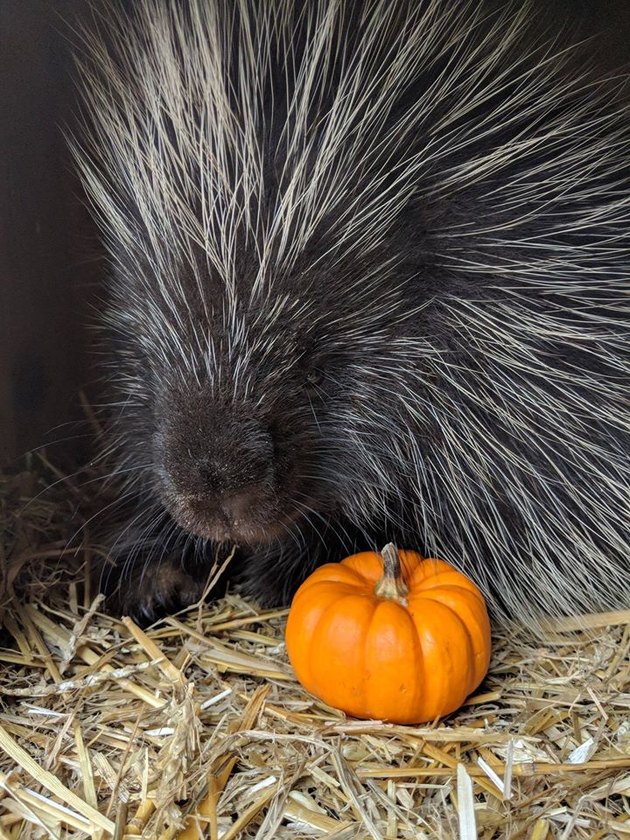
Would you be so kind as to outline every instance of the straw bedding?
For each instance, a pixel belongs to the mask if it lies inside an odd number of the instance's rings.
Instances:
[[[90,518],[99,499],[89,473],[66,478],[41,456],[31,456],[21,470],[0,477],[0,566],[3,570],[0,700],[0,838],[223,838],[335,838],[457,838],[597,839],[630,837],[630,612],[585,617],[580,630],[572,620],[550,627],[544,644],[509,628],[497,634],[490,673],[476,695],[456,714],[428,726],[410,727],[350,719],[312,698],[295,682],[282,644],[286,611],[263,612],[233,593],[209,605],[198,605],[145,631],[130,622],[103,615],[90,573],[100,549],[92,540]]]

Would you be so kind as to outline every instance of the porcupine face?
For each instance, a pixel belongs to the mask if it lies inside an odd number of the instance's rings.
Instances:
[[[177,287],[187,305],[169,313],[162,299],[151,299],[145,292],[160,286],[156,280],[126,281],[127,299],[121,360],[135,369],[128,375],[133,385],[125,410],[127,431],[132,426],[135,450],[150,453],[151,484],[175,520],[189,532],[208,539],[250,545],[286,538],[291,530],[342,512],[361,522],[384,503],[384,474],[388,467],[378,460],[383,449],[380,429],[395,431],[399,423],[389,394],[400,355],[406,353],[405,333],[419,317],[408,305],[410,279],[383,285],[387,261],[384,257],[369,264],[355,259],[301,273],[298,265],[287,276],[274,278],[266,295],[256,303],[248,303],[253,286],[246,259],[237,271],[239,279],[230,297],[206,267],[169,275],[168,290]],[[121,332],[122,310],[118,310],[109,318]],[[352,283],[353,273],[365,281]]]
[[[321,425],[334,411],[335,393],[322,390],[322,357],[314,349],[315,331],[309,328],[310,305],[302,301],[304,319],[283,311],[280,304],[270,320],[264,311],[252,309],[238,313],[237,321],[226,324],[217,318],[211,328],[211,343],[201,366],[196,359],[194,378],[183,380],[176,364],[159,376],[154,403],[155,429],[152,442],[158,493],[176,521],[188,531],[211,540],[244,544],[261,543],[284,536],[305,509],[319,508],[326,490],[320,479],[323,458]]]

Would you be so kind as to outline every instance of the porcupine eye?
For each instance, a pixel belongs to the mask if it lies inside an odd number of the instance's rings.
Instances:
[[[322,383],[324,378],[323,372],[320,369],[314,368],[307,373],[306,380],[307,389],[315,391]]]

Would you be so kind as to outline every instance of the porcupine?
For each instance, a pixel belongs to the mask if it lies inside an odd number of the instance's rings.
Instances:
[[[265,0],[137,0],[128,11],[107,14],[99,36],[89,36],[80,59],[85,130],[74,148],[111,257],[110,306],[104,318],[111,341],[114,404],[110,444],[131,510],[112,548],[118,608],[146,621],[197,596],[218,544],[240,546],[239,586],[262,604],[285,603],[314,566],[359,548],[378,548],[389,540],[451,561],[478,581],[499,617],[509,615],[530,623],[541,613],[570,613],[627,604],[630,548],[628,326],[630,279],[630,124],[614,82],[600,82],[577,71],[560,39],[525,36],[532,11],[528,3],[503,3],[499,9],[460,0]]]

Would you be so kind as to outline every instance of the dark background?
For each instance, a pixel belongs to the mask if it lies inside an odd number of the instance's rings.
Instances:
[[[73,422],[84,416],[78,396],[81,389],[94,390],[96,362],[90,351],[92,340],[87,326],[102,270],[94,231],[82,201],[60,127],[72,123],[73,101],[72,66],[64,27],[89,20],[91,0],[0,0],[0,463],[7,462],[44,443],[66,440],[65,448],[75,459],[85,457],[86,451]],[[556,27],[569,21],[579,37],[595,36],[587,50],[604,71],[630,62],[630,0],[535,0],[532,9],[542,25]]]
[[[66,40],[62,35],[63,24],[87,13],[89,0],[0,0],[0,463],[10,461],[31,448],[76,434],[78,430],[67,422],[80,417],[78,389],[93,378],[89,370],[88,298],[96,278],[97,263],[90,256],[94,232],[81,201],[61,128],[72,116],[71,62]]]

